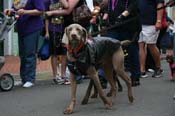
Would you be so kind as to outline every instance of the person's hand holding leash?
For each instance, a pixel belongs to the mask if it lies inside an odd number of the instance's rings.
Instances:
[[[91,24],[96,24],[97,17],[95,16],[94,15],[90,21]]]
[[[5,9],[4,12],[5,15],[11,15],[14,10],[12,9]]]
[[[115,23],[120,23],[126,19],[126,16],[122,15],[119,15],[116,20]]]
[[[122,14],[118,16],[115,23],[120,23],[126,19],[129,14],[129,13],[126,9]]]
[[[156,31],[160,30],[162,27],[162,25],[161,20],[157,20],[156,24],[155,25]]]

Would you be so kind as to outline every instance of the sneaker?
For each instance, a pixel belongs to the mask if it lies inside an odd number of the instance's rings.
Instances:
[[[22,86],[25,88],[29,88],[35,85],[31,82],[27,82]]]
[[[145,78],[149,76],[145,73],[147,72],[141,72],[141,78]]]
[[[64,84],[66,85],[70,85],[71,84],[69,79],[65,79]]]
[[[140,85],[140,79],[138,78],[131,78],[132,83],[132,87],[135,87]]]
[[[155,72],[154,69],[148,69],[148,72],[154,73]]]
[[[63,84],[65,80],[61,77],[59,76],[55,78],[54,77],[53,82],[56,84]]]
[[[160,69],[161,73],[163,73],[165,71],[162,69]]]
[[[156,69],[153,75],[152,76],[153,78],[157,78],[161,77],[162,71],[161,69]]]

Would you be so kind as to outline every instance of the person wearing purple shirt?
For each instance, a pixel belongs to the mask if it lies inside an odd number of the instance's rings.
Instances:
[[[51,63],[53,74],[53,82],[56,84],[70,84],[70,82],[68,78],[66,78],[66,51],[67,53],[66,47],[63,47],[61,43],[62,38],[64,30],[64,20],[63,16],[59,15],[54,15],[45,20],[45,28],[46,32],[45,36],[48,38],[49,38],[51,45]],[[50,11],[59,10],[63,9],[68,8],[68,2],[65,0],[45,0],[44,4],[45,4],[46,11]],[[58,76],[57,73],[58,73],[57,70],[58,64],[59,66],[57,59],[58,61],[58,56],[62,55],[61,60],[61,76]]]
[[[42,29],[44,25],[42,20],[40,16],[43,13],[44,9],[44,5],[42,1],[40,0],[14,0],[13,6],[12,9],[5,9],[4,13],[7,15],[10,15],[12,11],[16,11],[16,14],[19,15],[16,26],[17,27],[18,37],[19,52],[20,60],[20,76],[22,80],[23,87],[28,88],[28,87],[32,87],[34,85],[36,73],[36,59],[37,47],[41,29]]]

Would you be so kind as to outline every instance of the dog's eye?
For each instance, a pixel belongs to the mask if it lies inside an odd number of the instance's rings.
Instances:
[[[72,29],[73,28],[69,28],[68,31],[70,32]]]
[[[77,32],[78,32],[82,31],[78,28],[76,28]]]

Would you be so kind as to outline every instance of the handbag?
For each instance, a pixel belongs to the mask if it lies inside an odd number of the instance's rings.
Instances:
[[[91,18],[92,18],[92,14],[88,6],[87,5],[85,0],[84,0],[83,4],[79,6],[74,8],[72,12],[73,19],[74,23],[77,23],[84,26],[84,25],[88,25]]]
[[[160,41],[160,47],[163,48],[173,48],[173,40],[174,38],[171,32],[167,31],[163,36]]]
[[[46,60],[49,59],[50,55],[50,42],[48,38],[44,38],[43,44],[42,45],[38,52],[38,58],[42,60]]]
[[[162,22],[161,25],[162,23],[162,28],[166,28],[168,26],[167,19],[167,13],[165,8],[163,11],[162,21],[160,22]]]

